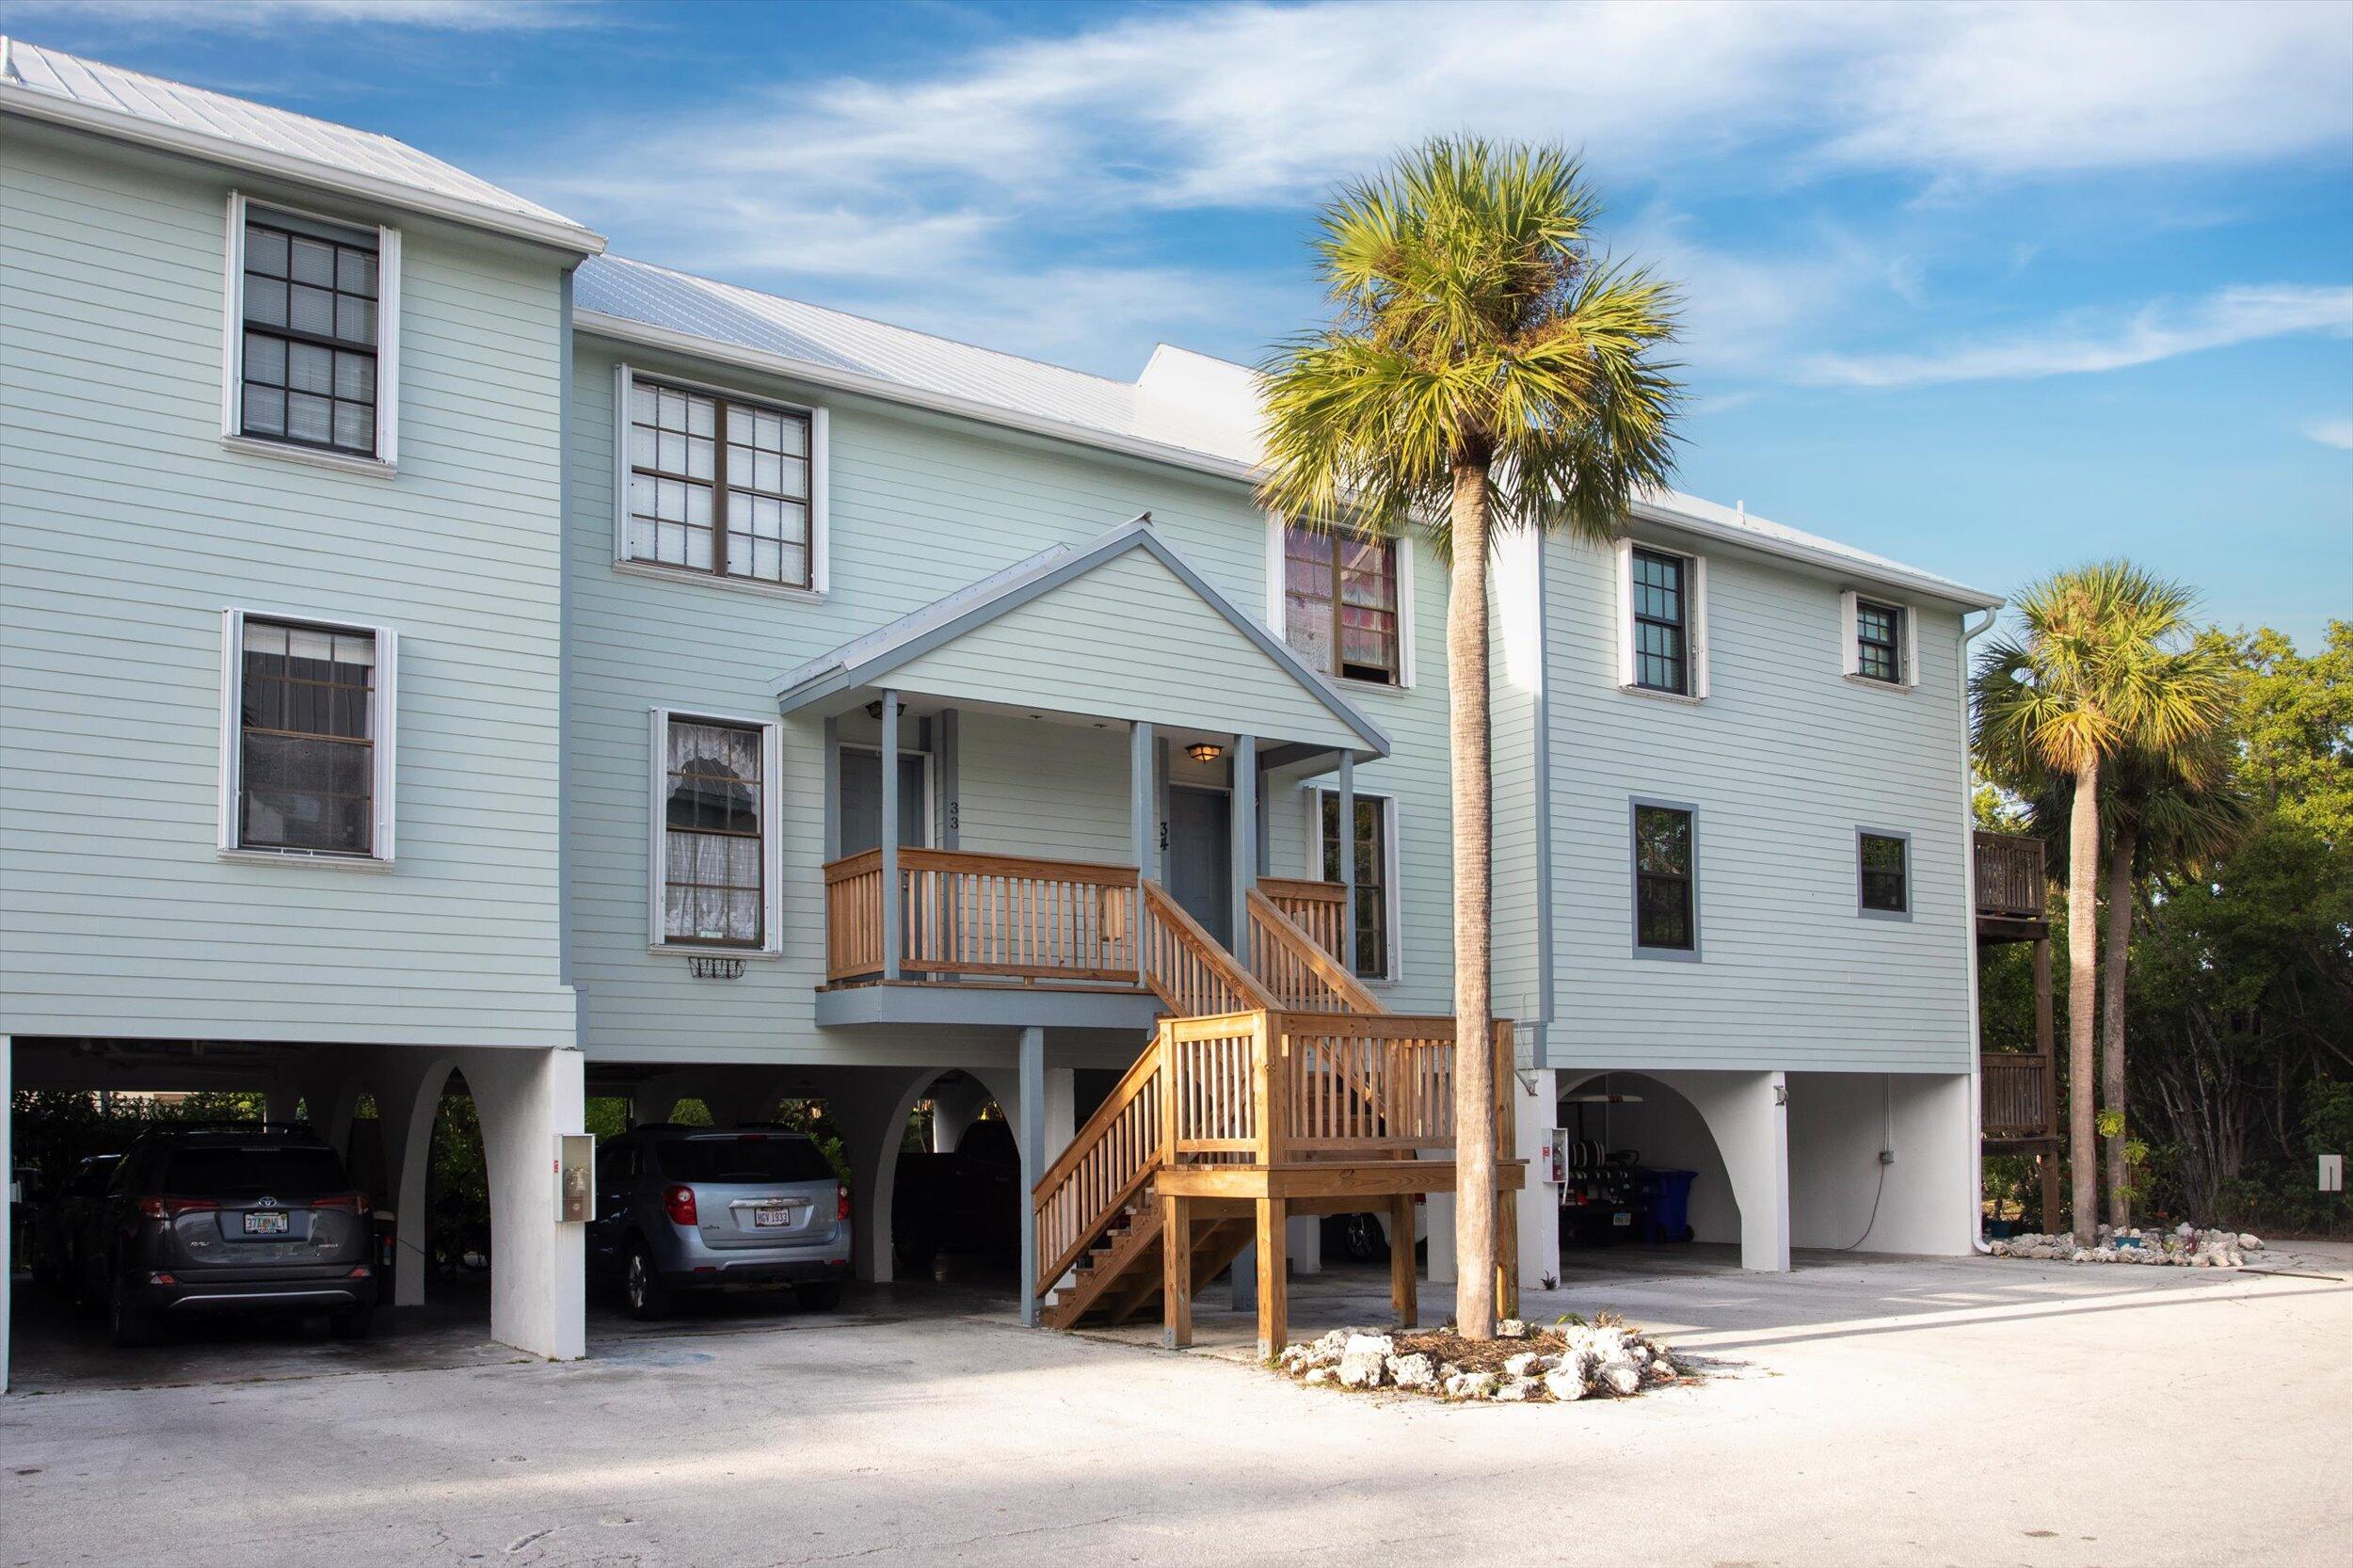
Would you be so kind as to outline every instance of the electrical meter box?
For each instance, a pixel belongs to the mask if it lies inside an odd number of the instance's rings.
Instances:
[[[559,1223],[585,1223],[593,1219],[595,1140],[592,1134],[559,1134],[556,1170],[559,1177]]]

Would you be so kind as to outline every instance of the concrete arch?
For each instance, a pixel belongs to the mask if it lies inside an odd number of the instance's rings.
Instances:
[[[366,1074],[377,1110],[385,1171],[392,1181],[396,1237],[392,1305],[424,1305],[428,1257],[427,1195],[432,1128],[448,1080],[459,1064],[455,1054],[386,1050]]]
[[[1700,1240],[1739,1242],[1743,1269],[1786,1272],[1790,1268],[1789,1187],[1785,1079],[1779,1072],[1649,1071],[1562,1071],[1558,1078],[1557,1096],[1589,1091],[1607,1078],[1611,1091],[1672,1095],[1641,1117],[1647,1164],[1673,1163],[1703,1172],[1693,1194],[1691,1223]],[[1561,1107],[1559,1125],[1575,1128],[1573,1108]],[[1722,1202],[1711,1195],[1708,1176],[1718,1175]]]

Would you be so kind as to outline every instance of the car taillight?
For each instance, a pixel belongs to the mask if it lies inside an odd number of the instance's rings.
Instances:
[[[684,1185],[670,1185],[663,1193],[663,1208],[671,1221],[680,1225],[693,1226],[698,1224],[698,1214],[694,1189]]]
[[[369,1213],[370,1208],[366,1195],[359,1192],[316,1197],[311,1201],[312,1209],[334,1209],[348,1212],[361,1217]]]
[[[209,1199],[159,1196],[146,1196],[136,1200],[136,1208],[146,1217],[156,1219],[175,1219],[186,1213],[216,1211],[221,1207],[217,1201]]]
[[[837,1184],[837,1220],[847,1221],[851,1218],[851,1196],[849,1189],[844,1185]]]

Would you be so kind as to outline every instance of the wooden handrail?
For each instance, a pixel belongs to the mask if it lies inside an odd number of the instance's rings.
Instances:
[[[1346,888],[1342,884],[1312,879],[1262,876],[1257,879],[1257,888],[1279,903],[1305,903],[1326,904],[1337,906],[1344,904]]]
[[[1255,888],[1246,894],[1251,931],[1249,952],[1252,971],[1284,1007],[1383,1015],[1388,1010],[1339,959],[1317,942],[1272,899]]]
[[[1133,885],[1138,877],[1135,866],[946,849],[902,847],[898,855],[903,867],[906,868],[1121,887]]]
[[[828,979],[838,981],[880,973],[887,908],[902,938],[901,968],[907,974],[962,974],[1135,984],[1137,977],[1137,879],[1134,868],[1101,863],[906,846],[899,852],[899,887],[884,889],[879,849],[841,858],[825,865]]]
[[[1346,962],[1346,888],[1340,884],[1314,880],[1261,877],[1257,889],[1305,933],[1309,939],[1337,959]]]
[[[1161,1167],[1165,1138],[1166,1028],[1128,1070],[1032,1190],[1032,1218],[1038,1240],[1039,1272],[1031,1288],[1040,1297],[1050,1291]]]
[[[2056,1132],[2054,1059],[2040,1052],[1986,1051],[1980,1056],[1982,1136],[1996,1141],[2054,1136]]]
[[[2046,884],[2043,843],[2040,840],[2026,836],[1975,829],[1973,839],[1977,913],[1997,917],[2039,920],[2045,917]]]
[[[1181,1017],[1201,1017],[1255,1009],[1272,1011],[1281,1006],[1273,994],[1194,920],[1157,881],[1142,881],[1145,916],[1144,937],[1144,979],[1156,995]]]

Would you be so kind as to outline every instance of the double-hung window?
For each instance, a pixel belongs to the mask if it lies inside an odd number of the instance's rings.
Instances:
[[[396,638],[381,628],[265,616],[232,609],[224,619],[221,850],[388,863],[392,858],[392,723]]]
[[[238,196],[231,201],[230,359],[224,405],[227,436],[337,458],[392,463],[399,235],[389,229],[364,228],[249,202]]]
[[[776,726],[656,710],[654,716],[654,825],[651,890],[653,946],[778,951],[776,829],[774,789],[778,758]]]
[[[624,485],[619,544],[619,560],[772,586],[823,591],[823,540],[824,425],[820,412],[753,400],[733,393],[640,376],[623,369]]]
[[[1339,797],[1335,791],[1319,791],[1320,871],[1323,881],[1337,885],[1347,880],[1342,853],[1353,855],[1354,867],[1354,944],[1349,961],[1352,971],[1364,979],[1387,980],[1396,978],[1397,955],[1394,940],[1395,854],[1393,803],[1386,796],[1359,793],[1354,796],[1354,822],[1344,851],[1340,831]]]
[[[1398,541],[1392,538],[1366,539],[1289,524],[1283,528],[1283,609],[1285,639],[1313,668],[1346,679],[1387,685],[1402,685],[1405,677]]]
[[[1908,836],[1860,829],[1857,836],[1859,911],[1864,915],[1885,918],[1908,918],[1910,914],[1909,881],[1909,840]]]
[[[1913,614],[1906,606],[1848,591],[1841,596],[1844,673],[1850,679],[1906,689],[1917,685],[1916,632]]]
[[[1705,560],[1622,539],[1617,550],[1619,628],[1619,685],[1627,690],[1694,699],[1707,696]]]
[[[1632,852],[1634,888],[1634,946],[1637,955],[1696,958],[1698,952],[1696,888],[1696,812],[1689,807],[1637,800],[1632,807]]]

